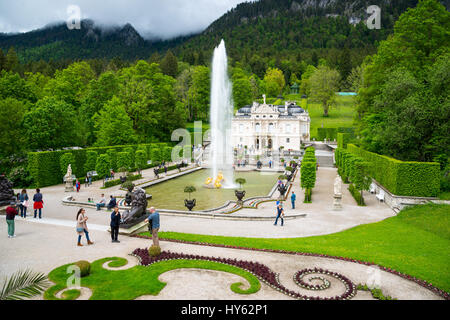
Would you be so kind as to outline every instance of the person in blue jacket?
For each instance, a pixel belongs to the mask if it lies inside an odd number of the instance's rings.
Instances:
[[[295,209],[296,196],[295,192],[292,192],[291,199],[292,209]]]
[[[110,225],[111,229],[111,233],[112,243],[120,243],[120,241],[118,239],[119,230],[121,219],[121,215],[119,211],[119,207],[116,205],[111,215],[111,221]]]

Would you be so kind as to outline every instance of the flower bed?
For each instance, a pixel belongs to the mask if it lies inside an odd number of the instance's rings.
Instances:
[[[244,247],[234,246],[219,244],[215,244],[191,241],[180,240],[174,239],[168,239],[160,238],[160,240],[165,241],[177,243],[198,245],[224,248],[239,249],[243,250],[264,252],[306,256],[319,257],[339,260],[349,262],[356,263],[368,266],[374,266],[378,267],[382,270],[416,283],[421,286],[431,291],[445,299],[450,301],[450,294],[436,287],[424,280],[419,279],[413,276],[408,275],[400,272],[393,269],[378,265],[372,262],[367,262],[349,258],[343,257],[333,256],[322,254],[307,253],[301,252],[296,252],[280,250],[264,249],[248,248]],[[151,239],[151,237],[139,235],[135,235],[132,237],[147,239]]]
[[[246,270],[255,276],[275,290],[288,296],[300,300],[347,300],[353,298],[356,293],[356,286],[347,278],[337,273],[320,269],[310,269],[299,271],[294,277],[294,279],[299,279],[300,286],[304,287],[301,279],[304,275],[312,273],[326,274],[336,278],[344,284],[346,288],[345,292],[342,295],[329,298],[316,297],[304,295],[300,293],[290,290],[285,287],[280,283],[278,274],[274,272],[267,266],[257,262],[237,260],[238,259],[209,257],[197,255],[193,255],[178,253],[173,253],[169,251],[164,251],[157,257],[151,257],[149,254],[147,249],[137,249],[133,251],[132,255],[138,258],[142,266],[148,266],[161,261],[175,260],[179,259],[186,260],[212,261],[237,267]],[[309,286],[305,284],[307,290]],[[316,289],[308,289],[312,290]]]

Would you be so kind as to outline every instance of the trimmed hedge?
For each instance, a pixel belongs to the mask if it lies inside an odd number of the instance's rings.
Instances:
[[[389,157],[376,154],[362,149],[352,144],[348,144],[348,153],[355,154],[371,164],[370,171],[371,177],[381,184],[393,194],[400,196],[433,197],[437,197],[440,192],[440,163],[412,162],[406,162],[394,159]],[[340,150],[338,154],[344,154],[343,150]]]
[[[352,134],[348,133],[338,133],[337,136],[337,140],[338,148],[346,149],[347,148],[347,144],[355,137]]]
[[[122,183],[120,179],[116,179],[114,180],[110,180],[105,182],[104,187],[101,189],[106,189],[111,187],[119,185]],[[134,181],[138,180],[142,178],[142,175],[138,174],[139,175],[134,175],[129,177],[128,176],[126,181]]]
[[[88,172],[85,167],[87,159],[87,152],[92,151],[97,152],[98,156],[104,154],[108,154],[111,161],[111,168],[117,172],[116,159],[117,153],[123,151],[127,148],[132,147],[134,151],[138,148],[137,144],[132,146],[119,146],[97,147],[75,150],[49,151],[43,152],[32,152],[28,153],[28,169],[34,181],[34,187],[38,187],[40,188],[48,186],[60,184],[62,183],[64,174],[61,172],[60,161],[61,156],[66,153],[72,153],[75,159],[74,163],[72,166],[73,173],[78,177],[85,177],[86,173]],[[154,162],[161,162],[161,149],[165,147],[169,147],[169,143],[156,143],[152,144],[143,144],[138,147],[145,147],[150,160]],[[152,149],[158,150],[157,157],[152,157],[155,155],[150,152]]]
[[[337,139],[338,128],[319,128],[317,129],[318,135],[318,140],[321,141],[325,140],[326,139],[332,140]]]

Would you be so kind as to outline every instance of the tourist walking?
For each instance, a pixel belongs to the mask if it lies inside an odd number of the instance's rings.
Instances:
[[[80,190],[81,186],[81,184],[77,178],[76,182],[75,187],[76,185],[77,194]]]
[[[88,228],[87,227],[87,222],[88,218],[85,214],[85,209],[80,209],[77,214],[76,220],[77,220],[76,232],[78,233],[78,246],[84,246],[81,244],[81,240],[83,233],[84,233],[86,237],[88,245],[93,245],[94,243],[90,241]]]
[[[39,211],[39,219],[43,218],[42,217],[43,201],[43,196],[40,192],[40,188],[36,189],[36,192],[33,197],[34,205],[33,203],[34,214],[34,218],[38,217],[37,216],[37,212]]]
[[[86,189],[89,185],[89,178],[88,174],[86,174],[85,181],[85,187]]]
[[[92,175],[90,174],[88,175],[89,185],[88,183],[89,186],[92,185]]]
[[[16,202],[11,202],[9,206],[6,209],[6,219],[8,230],[8,238],[14,238],[15,236],[15,217],[18,213],[16,209]]]
[[[282,203],[280,203],[277,208],[277,216],[274,225],[276,226],[278,222],[279,219],[281,219],[281,226],[284,226],[284,211]]]
[[[291,199],[292,209],[295,209],[296,196],[295,192],[292,192]]]
[[[25,219],[26,218],[27,210],[27,209],[29,205],[29,198],[26,190],[24,189],[20,192],[19,199],[18,199],[20,203],[19,205],[21,217]]]
[[[105,207],[106,205],[106,199],[103,193],[101,196],[101,197],[100,201],[96,204],[97,211],[100,211],[102,207]]]
[[[159,214],[155,209],[153,206],[149,211],[150,213],[149,215],[145,221],[147,223],[149,223],[149,231],[152,236],[153,245],[159,247],[159,243],[158,234],[160,226],[160,218]]]
[[[112,243],[120,243],[120,241],[118,239],[119,230],[121,218],[121,215],[119,211],[119,207],[115,205],[114,210],[111,215],[111,223],[110,221],[111,233]]]

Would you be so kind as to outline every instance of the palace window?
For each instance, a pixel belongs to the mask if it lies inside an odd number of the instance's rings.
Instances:
[[[286,126],[286,133],[291,133],[291,126],[292,125],[288,124]]]
[[[261,126],[258,122],[255,126],[255,132],[260,133],[261,131]]]

